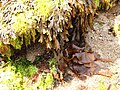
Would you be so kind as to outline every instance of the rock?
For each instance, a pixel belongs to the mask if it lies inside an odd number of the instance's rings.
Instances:
[[[31,46],[26,49],[26,56],[27,60],[31,61],[33,63],[36,57],[36,56],[40,56],[44,54],[46,50],[46,47],[43,45],[39,43],[35,44]]]

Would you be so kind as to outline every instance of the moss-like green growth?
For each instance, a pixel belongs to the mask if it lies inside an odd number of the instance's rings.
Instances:
[[[102,80],[99,82],[99,83],[98,89],[96,90],[107,90],[107,88]]]
[[[17,49],[21,49],[20,45],[21,47],[23,43],[23,38],[24,38],[26,46],[28,46],[30,44],[31,38],[33,42],[35,42],[35,38],[36,32],[35,33],[36,25],[35,26],[36,21],[32,18],[33,13],[32,15],[32,12],[24,12],[26,13],[21,13],[17,15],[14,15],[13,18],[14,22],[13,27],[15,32],[17,36],[18,38],[18,36],[22,38],[21,39],[15,38],[16,39],[12,39],[11,44],[12,45]],[[18,41],[19,43],[20,46],[18,46]],[[13,44],[16,43],[16,45]]]
[[[40,15],[46,18],[53,12],[53,10],[52,10],[54,6],[55,8],[55,3],[54,2],[56,1],[48,0],[36,0],[34,1],[36,6],[34,10],[35,14],[36,15]]]
[[[30,77],[38,71],[38,68],[37,70],[36,66],[33,65],[27,60],[23,57],[21,57],[21,58],[12,63],[12,67],[13,65],[16,69],[15,72],[18,72],[22,74],[23,76]]]
[[[22,58],[17,61],[13,63],[11,62],[7,62],[9,63],[4,64],[1,66],[0,67],[0,88],[3,90],[26,90],[26,87],[29,83],[30,85],[29,81],[28,77],[29,79],[34,74],[36,73],[38,69],[34,65],[30,64],[31,63],[27,61],[23,58]]]
[[[52,73],[55,73],[57,71],[56,66],[56,59],[52,58],[53,59],[48,60],[50,67],[50,73],[44,74],[46,73],[42,73],[41,77],[39,78],[38,83],[35,84],[37,84],[39,89],[42,90],[52,89],[54,85],[54,79],[52,75]]]
[[[16,49],[21,49],[23,42],[23,40],[18,37],[14,38],[11,38],[10,41],[11,45]]]
[[[107,10],[111,8],[114,3],[114,1],[108,0],[94,0],[96,6],[98,10]]]
[[[33,84],[33,88],[35,86],[37,86],[38,89],[43,90],[52,89],[53,87],[54,80],[52,74],[53,73],[46,73],[48,74],[42,73],[43,74],[39,77],[38,82]]]
[[[46,74],[47,73],[42,72],[44,73],[39,74],[38,79],[38,81],[34,83],[32,83],[32,76],[36,74],[38,70],[39,69],[35,67],[37,66],[31,64],[30,62],[25,59],[26,58],[21,57],[20,59],[16,60],[14,61],[16,62],[11,61],[13,62],[8,62],[4,64],[3,63],[0,67],[0,86],[1,90],[38,90],[36,89],[42,90],[53,89],[54,81],[54,77],[53,79],[52,73],[56,71],[56,66],[55,68],[56,62],[56,60],[54,58],[49,60],[48,59],[50,66],[50,72]]]

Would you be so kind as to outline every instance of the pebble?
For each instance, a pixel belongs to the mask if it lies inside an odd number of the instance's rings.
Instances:
[[[101,40],[102,38],[100,35],[99,39]]]

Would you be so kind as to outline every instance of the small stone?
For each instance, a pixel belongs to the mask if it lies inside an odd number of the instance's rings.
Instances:
[[[99,39],[101,40],[102,38],[100,35]]]
[[[27,60],[31,61],[33,63],[34,62],[36,57],[39,56],[43,55],[45,52],[45,48],[46,50],[45,46],[42,46],[44,45],[37,43],[39,44],[34,44],[34,45],[27,48],[26,52],[26,56]]]

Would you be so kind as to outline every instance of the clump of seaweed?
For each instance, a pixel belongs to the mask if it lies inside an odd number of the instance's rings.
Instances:
[[[59,0],[43,0],[45,1],[39,0],[31,0],[33,1],[28,0],[24,1],[24,0],[21,1],[17,0],[9,0],[3,3],[2,1],[3,6],[2,4],[0,7],[1,11],[0,14],[1,16],[0,21],[0,40],[1,44],[0,48],[4,49],[0,49],[0,53],[3,55],[7,54],[5,53],[6,51],[10,51],[9,53],[11,53],[11,47],[11,46],[15,48],[16,49],[21,49],[24,44],[26,47],[32,43],[38,42],[43,43],[45,43],[47,48],[52,49],[57,49],[55,50],[61,49],[65,42],[76,40],[78,41],[81,39],[81,35],[91,29],[93,30],[93,22],[96,11],[99,7],[104,8],[102,7],[110,6],[113,1],[107,0]],[[7,46],[7,50],[4,51],[4,53],[1,50],[5,49]],[[8,55],[10,57],[11,54]],[[101,1],[102,3],[99,2]]]

